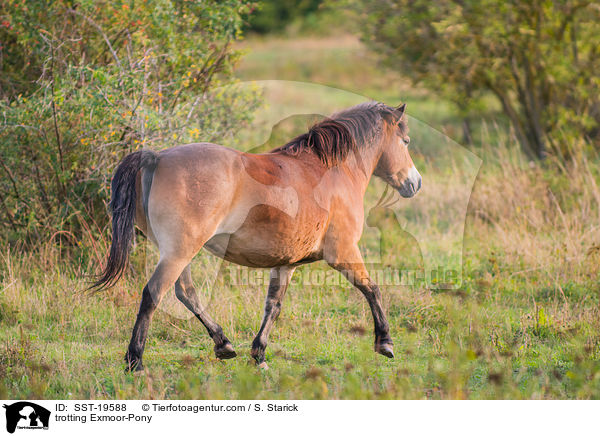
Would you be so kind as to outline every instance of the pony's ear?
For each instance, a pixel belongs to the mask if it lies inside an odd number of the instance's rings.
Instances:
[[[403,103],[394,110],[396,116],[398,120],[401,120],[403,117],[405,113],[406,107],[406,103]]]

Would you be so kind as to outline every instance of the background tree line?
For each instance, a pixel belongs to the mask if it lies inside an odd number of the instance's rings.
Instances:
[[[524,151],[532,157],[543,158],[549,154],[565,159],[587,141],[598,147],[600,115],[600,4],[584,0],[508,0],[443,0],[432,2],[418,0],[376,1],[349,1],[358,15],[364,40],[381,54],[387,65],[398,69],[414,80],[454,101],[465,114],[476,112],[486,96],[492,95],[500,105]]]
[[[424,0],[346,0],[283,2],[270,0],[261,2],[264,6],[250,21],[250,30],[260,32],[280,32],[301,15],[309,16],[312,23],[318,22],[315,15],[346,16],[346,27],[339,18],[330,32],[358,31],[363,40],[380,54],[385,65],[454,102],[467,120],[479,113],[482,107],[488,105],[491,97],[502,110],[524,151],[532,158],[543,158],[549,154],[567,160],[570,154],[585,147],[585,143],[600,148],[600,3],[586,0],[440,0],[432,2]]]

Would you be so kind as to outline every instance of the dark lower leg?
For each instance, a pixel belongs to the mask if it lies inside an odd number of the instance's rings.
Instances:
[[[215,344],[214,350],[217,357],[224,359],[235,357],[236,354],[229,340],[224,334],[220,325],[216,323],[204,309],[199,300],[196,290],[192,285],[190,266],[188,265],[183,272],[175,284],[176,296],[200,321],[205,327],[209,335],[213,340]]]
[[[282,301],[267,297],[264,314],[261,326],[259,331],[252,343],[251,355],[255,360],[258,365],[265,361],[265,352],[269,334],[274,322],[280,313],[281,306],[281,302]],[[268,291],[272,291],[270,287]]]
[[[374,322],[374,326],[375,342],[374,347],[375,351],[390,358],[394,357],[393,350],[393,342],[389,333],[389,325],[383,310],[381,303],[381,293],[378,286],[370,279],[367,271],[361,259],[357,248],[353,254],[354,262],[330,262],[331,266],[342,273],[365,297],[370,307]]]
[[[127,370],[134,371],[143,369],[142,360],[142,355],[143,353],[152,315],[158,305],[153,300],[147,285],[143,288],[142,299],[136,321],[132,332],[132,336],[130,342],[125,358],[127,365]]]
[[[381,303],[381,294],[377,285],[371,282],[367,285],[357,285],[357,287],[364,295],[370,307],[374,321],[375,347],[375,351],[388,355],[391,350],[391,347],[385,347],[385,345],[393,345],[393,342],[389,333],[389,325],[384,313]],[[387,357],[393,357],[393,352],[391,356]]]
[[[152,317],[162,298],[166,289],[170,288],[173,284],[183,268],[182,263],[174,260],[166,260],[160,262],[148,283],[145,287],[142,293],[142,299],[128,349],[125,358],[127,365],[126,370],[143,370],[142,357]]]
[[[270,331],[281,310],[281,303],[292,275],[294,268],[288,267],[272,269],[267,297],[265,303],[265,309],[263,318],[260,329],[252,344],[251,355],[255,360],[257,364],[262,364],[265,360],[265,352]]]

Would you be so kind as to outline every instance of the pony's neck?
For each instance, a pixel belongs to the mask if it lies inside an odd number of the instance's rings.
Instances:
[[[353,177],[361,186],[363,194],[366,190],[369,182],[374,172],[381,155],[381,142],[383,141],[376,140],[375,143],[359,147],[357,151],[353,153],[350,153],[344,163]]]

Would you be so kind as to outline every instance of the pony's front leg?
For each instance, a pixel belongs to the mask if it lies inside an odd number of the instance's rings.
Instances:
[[[281,310],[281,302],[285,294],[295,268],[291,266],[276,267],[271,270],[268,292],[265,302],[265,308],[262,323],[259,331],[252,344],[251,355],[255,360],[258,366],[265,369],[268,367],[265,361],[265,350],[267,345],[268,337],[273,325]]]
[[[189,259],[179,260],[165,258],[160,260],[152,276],[142,292],[142,299],[135,324],[133,330],[128,350],[125,356],[126,365],[126,371],[141,371],[143,368],[142,357],[152,316],[163,297],[167,289],[171,288],[189,261]]]
[[[374,349],[377,352],[389,358],[394,358],[393,347],[393,342],[389,333],[389,325],[382,307],[381,300],[381,293],[376,283],[371,280],[365,266],[358,247],[354,247],[338,252],[327,261],[330,266],[343,274],[365,297],[370,307],[374,322],[374,332],[375,336]]]

